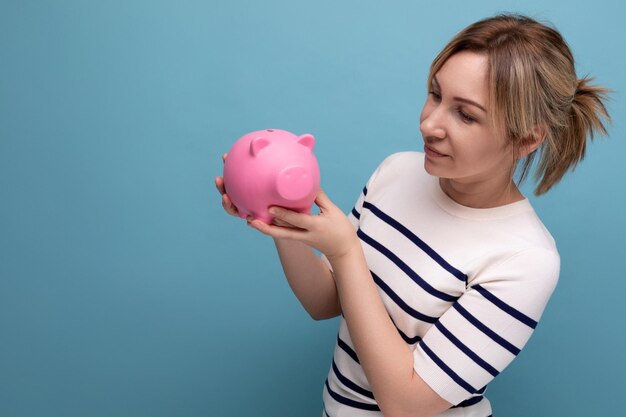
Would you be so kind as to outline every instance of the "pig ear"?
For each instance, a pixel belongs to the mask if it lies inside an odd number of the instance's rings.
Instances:
[[[302,134],[298,139],[298,143],[303,145],[311,150],[313,150],[315,142],[315,139],[313,135],[309,134]]]
[[[257,156],[260,150],[264,148],[270,144],[269,140],[263,137],[257,137],[252,140],[250,144],[250,152],[253,156]]]

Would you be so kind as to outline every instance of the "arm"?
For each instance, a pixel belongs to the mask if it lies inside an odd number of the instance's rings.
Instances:
[[[274,239],[275,244],[284,273],[292,290],[305,309],[313,319],[320,320],[335,317],[341,313],[334,279],[329,268],[313,251],[310,246],[296,241],[288,241],[281,239]],[[237,209],[225,192],[223,178],[218,177],[214,179],[216,187],[222,196],[222,205],[228,214],[238,217]]]
[[[284,273],[292,290],[305,309],[314,320],[321,320],[335,317],[341,313],[335,281],[329,268],[313,251],[311,247],[301,242],[278,239],[274,239],[275,244]]]
[[[329,259],[334,270],[341,304],[351,338],[378,404],[384,415],[392,417],[401,416],[424,417],[438,414],[452,406],[433,391],[414,371],[413,352],[399,335],[384,306],[369,272],[361,247],[357,241],[345,255]]]
[[[333,269],[340,304],[359,358],[380,408],[385,416],[396,417],[406,416],[419,417],[432,416],[449,408],[451,404],[439,397],[415,372],[412,351],[400,336],[391,321],[373,282],[358,239],[352,225],[342,212],[330,202],[324,193],[320,192],[316,202],[320,208],[320,215],[311,216],[273,207],[271,214],[292,227],[271,226],[255,220],[249,224],[260,231],[277,239],[291,239],[316,248],[326,255]]]

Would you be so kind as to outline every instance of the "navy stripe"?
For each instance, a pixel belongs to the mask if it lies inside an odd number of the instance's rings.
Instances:
[[[367,186],[368,185],[364,186],[363,191],[362,189],[363,196],[367,196],[368,191]]]
[[[338,346],[343,350],[350,356],[351,356],[354,361],[360,364],[360,362],[355,351],[345,342],[339,338],[339,336],[338,335],[337,340]]]
[[[411,345],[419,342],[420,340],[421,342],[421,338],[420,336],[416,336],[412,337],[412,338],[407,335],[401,330],[396,326],[396,328],[398,332],[403,339],[407,344],[411,344]]]
[[[479,394],[483,394],[485,391],[487,387],[488,386],[484,386],[484,387],[478,390],[477,393]]]
[[[401,330],[400,330],[391,316],[389,316],[393,324],[400,335],[405,341],[408,344],[413,344],[418,343],[421,339],[421,337],[419,336],[410,337],[407,335]]]
[[[369,404],[360,402],[344,397],[333,391],[330,387],[327,378],[325,385],[329,393],[334,400],[345,405],[355,408],[372,411],[380,411],[380,408],[375,404]]]
[[[457,338],[439,321],[435,325],[443,335],[447,337],[450,341],[462,351],[476,363],[479,365],[489,373],[495,377],[500,373],[488,363],[481,358],[464,344]]]
[[[456,383],[467,391],[472,394],[476,392],[477,390],[464,380],[443,362],[422,340],[419,345],[428,356]]]
[[[487,290],[483,287],[477,284],[471,287],[476,289],[480,294],[501,309],[524,324],[533,329],[535,329],[537,325],[537,322],[511,306],[506,303]]]
[[[413,317],[417,319],[431,324],[436,322],[438,318],[428,316],[414,309],[407,304],[380,278],[374,273],[370,271],[374,281],[400,308]]]
[[[416,235],[407,228],[372,204],[368,202],[364,202],[363,207],[368,209],[385,222],[401,233],[410,240],[427,254],[441,266],[458,279],[466,283],[467,283],[468,276],[451,265],[446,261],[435,251]]]
[[[360,214],[356,211],[356,207],[354,207],[351,212],[353,216],[357,219],[360,219]]]
[[[324,413],[326,417],[330,417],[325,409],[324,408]]]
[[[515,355],[519,355],[520,349],[519,349],[487,327],[471,314],[457,303],[453,304],[453,306],[458,312],[464,316],[467,320],[497,343],[510,352]]]
[[[374,396],[372,392],[365,389],[361,387],[343,375],[339,370],[334,360],[332,362],[332,368],[335,374],[341,383],[348,388],[369,398],[374,399]]]
[[[450,408],[457,408],[468,407],[476,404],[480,402],[485,397],[481,396],[476,396],[468,399]]]
[[[453,296],[435,289],[392,252],[381,244],[363,232],[363,230],[359,228],[357,234],[363,241],[367,243],[389,259],[404,272],[408,276],[422,288],[430,294],[442,300],[452,302],[456,301],[459,297]]]

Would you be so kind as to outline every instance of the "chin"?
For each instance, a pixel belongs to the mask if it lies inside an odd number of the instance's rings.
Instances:
[[[429,158],[424,158],[424,168],[426,172],[432,176],[441,177],[445,177],[445,175],[444,170],[434,164],[427,159]]]

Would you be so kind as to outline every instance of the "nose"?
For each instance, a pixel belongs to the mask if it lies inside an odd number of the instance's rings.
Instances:
[[[295,201],[303,199],[310,193],[314,186],[314,182],[313,177],[307,169],[301,166],[291,166],[283,169],[277,176],[276,181],[277,191],[281,197],[289,201]]]
[[[420,130],[424,138],[425,137],[431,137],[435,138],[442,139],[446,136],[446,131],[444,125],[444,115],[441,106],[438,106],[429,110],[425,109],[422,115],[422,119],[420,123]]]

